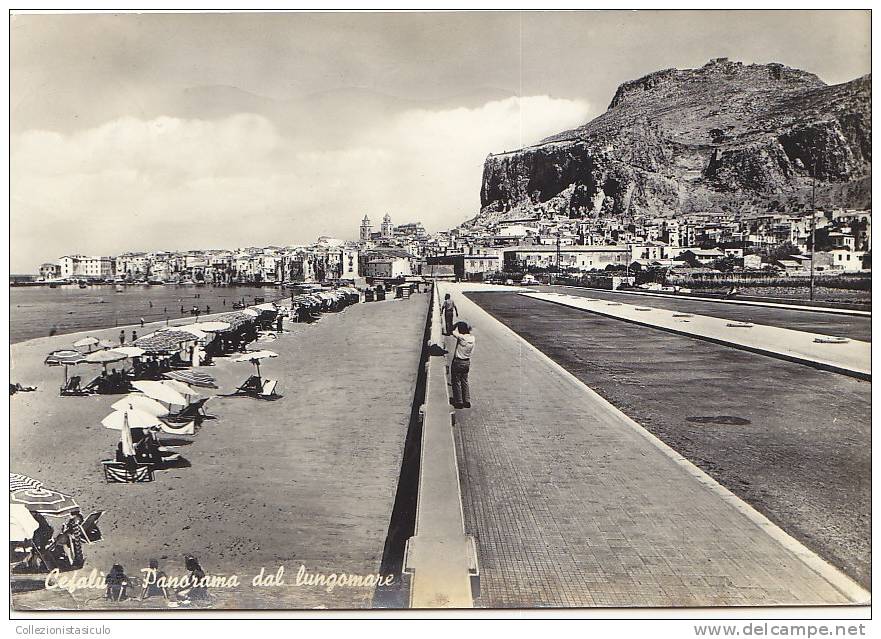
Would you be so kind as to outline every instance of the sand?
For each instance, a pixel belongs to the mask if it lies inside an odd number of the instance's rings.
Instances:
[[[87,569],[108,570],[113,563],[121,563],[132,577],[154,557],[168,575],[183,576],[183,554],[194,553],[210,575],[238,575],[241,587],[212,591],[211,606],[245,608],[351,608],[369,605],[374,589],[306,586],[293,583],[300,564],[310,572],[368,574],[378,571],[392,508],[414,389],[429,296],[419,294],[409,299],[354,305],[341,313],[327,314],[316,324],[286,324],[288,331],[276,340],[250,346],[275,350],[280,356],[261,365],[263,376],[279,380],[280,401],[268,402],[245,397],[212,397],[206,409],[218,419],[206,421],[193,437],[162,436],[191,463],[191,467],[156,472],[156,482],[144,484],[105,484],[100,461],[111,457],[119,436],[99,423],[120,395],[59,397],[64,369],[42,364],[45,355],[86,335],[116,340],[120,328],[35,339],[11,346],[11,381],[38,387],[38,391],[11,396],[12,471],[28,474],[76,498],[85,512],[102,508],[103,542],[85,547]],[[80,590],[71,595],[42,592],[16,595],[15,607],[130,608],[165,606],[160,600],[109,604],[101,599],[101,590]],[[218,379],[219,390],[205,389],[209,394],[229,393],[253,371],[253,365],[218,357],[215,366],[200,368]],[[250,580],[264,567],[273,574],[281,564],[286,568],[285,586],[253,588]],[[101,368],[80,365],[84,383]],[[141,336],[162,325],[149,324],[136,328]]]

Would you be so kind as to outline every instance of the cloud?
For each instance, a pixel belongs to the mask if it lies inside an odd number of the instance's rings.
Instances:
[[[345,144],[322,149],[322,134],[337,141],[339,129],[318,119],[307,139],[263,115],[245,113],[214,120],[162,117],[146,120],[124,117],[72,135],[32,130],[13,136],[11,143],[12,204],[12,271],[32,272],[38,264],[67,253],[114,254],[127,250],[177,249],[308,243],[321,233],[352,239],[364,212],[377,220],[388,211],[396,222],[420,220],[431,230],[448,229],[478,211],[482,164],[488,153],[517,148],[589,120],[591,108],[584,102],[537,96],[491,101],[479,107],[442,110],[408,110],[377,119],[348,133]]]

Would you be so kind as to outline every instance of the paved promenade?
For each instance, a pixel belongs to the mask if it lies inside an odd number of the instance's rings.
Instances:
[[[455,298],[462,316],[474,324],[478,342],[471,374],[474,409],[457,411],[456,433],[467,531],[477,537],[481,574],[480,606],[693,606],[797,604],[841,604],[862,600],[868,595],[850,580],[814,555],[646,432],[457,291]]]
[[[155,482],[147,484],[105,484],[99,461],[110,456],[120,435],[99,425],[119,396],[58,397],[63,370],[43,366],[42,359],[52,349],[69,346],[79,335],[54,336],[12,345],[14,380],[39,385],[39,391],[11,396],[12,469],[39,478],[49,486],[73,494],[84,509],[106,509],[101,521],[105,540],[86,549],[87,567],[105,571],[116,561],[133,577],[154,557],[169,576],[183,575],[182,554],[195,553],[209,575],[239,575],[243,583],[237,588],[212,590],[214,608],[354,608],[370,606],[374,588],[295,585],[296,571],[302,563],[310,573],[375,575],[379,570],[393,506],[422,347],[429,296],[422,294],[408,300],[357,304],[340,313],[324,315],[316,325],[296,324],[278,340],[254,345],[280,354],[260,367],[265,376],[279,380],[280,399],[271,403],[245,397],[212,397],[206,409],[218,419],[206,421],[194,437],[173,441],[192,467],[158,472]],[[114,607],[100,598],[103,591],[78,591],[74,598],[44,592],[15,597],[17,608],[63,605],[84,609]],[[201,369],[217,378],[221,393],[227,393],[254,371],[252,365],[218,357],[216,366]],[[285,586],[253,588],[250,581],[263,567],[272,575],[282,564],[286,569]],[[145,602],[129,601],[115,607],[163,607],[161,598]],[[113,339],[120,329],[88,333]]]
[[[536,286],[529,289],[541,292],[554,292],[666,309],[672,311],[722,317],[730,320],[751,322],[813,333],[835,335],[863,341],[871,341],[871,315],[864,312],[854,313],[849,311],[833,312],[802,307],[797,308],[790,305],[769,303],[762,305],[752,302],[742,302],[738,300],[704,300],[687,297],[656,293],[602,290],[570,286]]]
[[[649,305],[635,305],[567,294],[523,292],[524,296],[564,305],[617,319],[674,332],[788,360],[795,361],[868,380],[871,375],[871,343],[848,339],[843,343],[828,343],[829,336],[766,325],[733,321],[727,318],[685,313],[679,313]]]

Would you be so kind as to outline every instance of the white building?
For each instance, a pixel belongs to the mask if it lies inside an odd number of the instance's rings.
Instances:
[[[373,278],[378,278],[391,279],[399,277],[412,275],[411,263],[409,259],[398,257],[382,257],[369,260],[367,267],[366,277]]]

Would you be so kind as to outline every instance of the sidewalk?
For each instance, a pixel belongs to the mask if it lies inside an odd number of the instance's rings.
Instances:
[[[666,309],[649,306],[640,306],[578,296],[553,293],[530,293],[521,293],[526,296],[579,309],[622,320],[677,333],[820,368],[864,379],[871,379],[871,347],[869,343],[857,340],[847,340],[843,343],[822,343],[815,340],[828,340],[831,336],[765,325],[731,321],[727,319],[696,314],[674,312]]]
[[[868,594],[656,439],[458,292],[464,288],[448,286],[464,319],[474,324],[477,341],[471,375],[473,409],[456,411],[456,432],[467,532],[477,537],[482,593],[476,604],[483,607],[608,606],[720,606],[842,604],[867,601]]]

